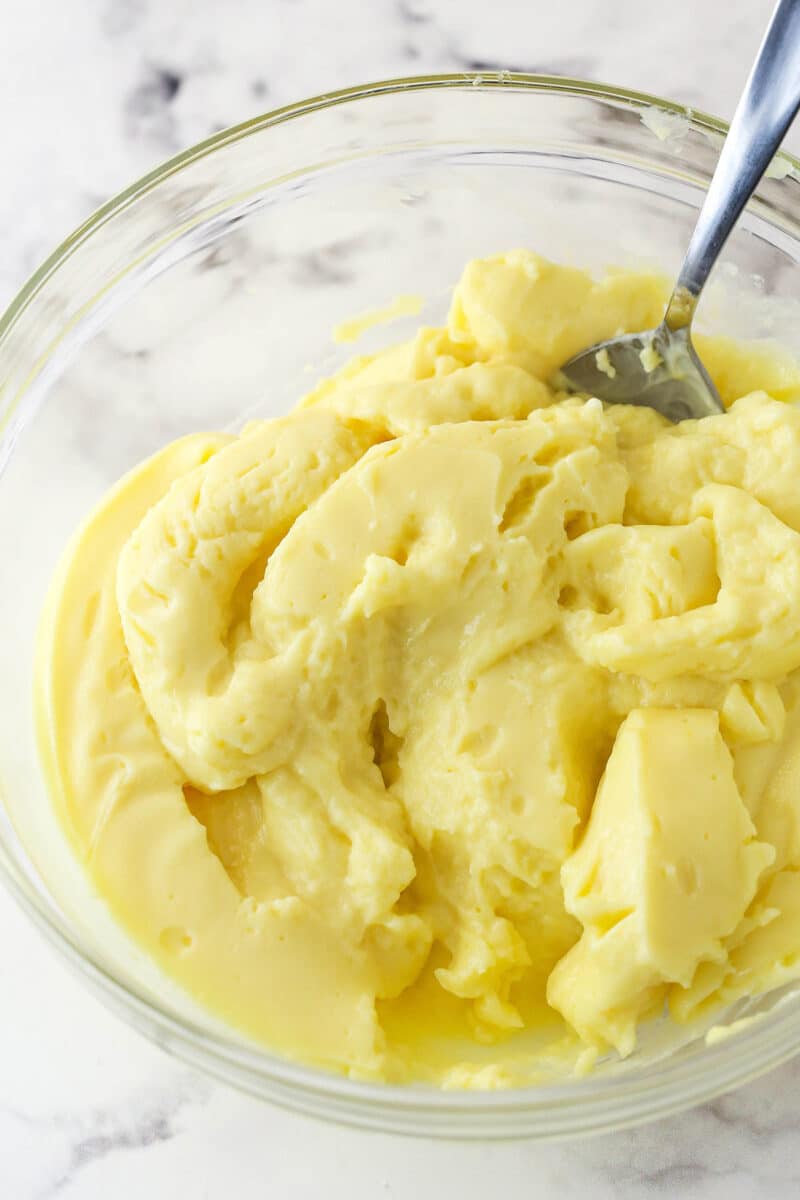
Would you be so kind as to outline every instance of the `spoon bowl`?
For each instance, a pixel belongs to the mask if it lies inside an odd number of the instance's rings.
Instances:
[[[653,330],[622,336],[591,346],[566,362],[553,379],[554,387],[569,392],[584,393],[612,403],[651,407],[673,422],[725,412],[716,388],[696,352],[692,343],[688,326],[673,331],[665,322]]]

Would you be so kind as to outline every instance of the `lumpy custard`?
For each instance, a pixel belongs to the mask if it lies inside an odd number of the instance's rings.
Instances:
[[[555,394],[547,382],[564,359],[598,339],[656,324],[666,299],[661,279],[617,271],[598,280],[521,251],[470,263],[455,291],[448,321],[325,379],[287,417],[250,422],[238,436],[196,433],[171,444],[121,480],[72,539],[53,583],[41,629],[36,692],[43,758],[58,815],[96,888],[128,931],[197,1001],[275,1052],[366,1078],[478,1087],[521,1084],[608,1052],[630,1054],[642,1023],[659,1015],[680,1024],[800,975],[800,408],[800,372],[787,354],[717,339],[697,339],[729,412],[672,427],[652,411]]]

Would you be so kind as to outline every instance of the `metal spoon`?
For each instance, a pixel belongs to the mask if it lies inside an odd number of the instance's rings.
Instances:
[[[731,231],[773,157],[800,106],[800,0],[779,0],[735,113],[662,323],[655,329],[614,338],[588,348],[565,363],[554,378],[554,385],[564,390],[589,394],[608,402],[652,407],[674,422],[724,412],[719,395],[691,343],[691,323],[702,290]]]

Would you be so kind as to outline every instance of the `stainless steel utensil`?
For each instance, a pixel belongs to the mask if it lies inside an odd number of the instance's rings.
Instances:
[[[663,320],[656,329],[622,336],[591,346],[565,363],[553,379],[556,386],[568,391],[590,394],[608,402],[652,407],[674,422],[724,412],[721,400],[691,341],[691,324],[701,292],[733,227],[775,154],[800,105],[800,0],[779,0],[740,99]]]

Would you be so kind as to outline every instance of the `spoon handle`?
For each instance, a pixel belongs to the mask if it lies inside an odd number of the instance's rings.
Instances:
[[[689,326],[700,294],[723,246],[746,204],[779,147],[800,105],[800,0],[779,0],[738,104],[664,318],[672,330]]]

